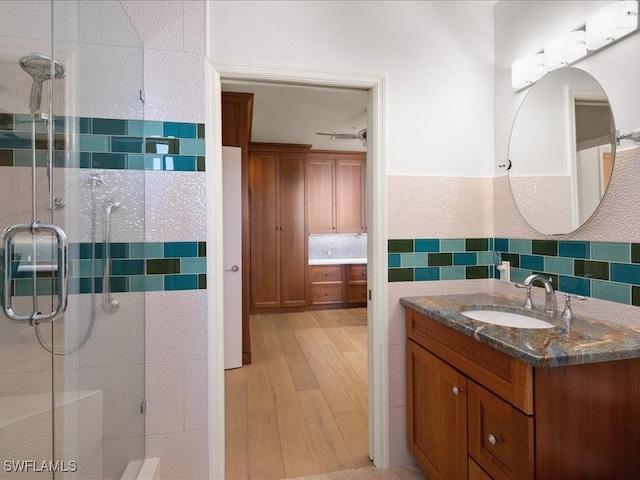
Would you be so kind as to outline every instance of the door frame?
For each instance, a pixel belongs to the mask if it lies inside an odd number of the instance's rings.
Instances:
[[[369,91],[366,185],[366,208],[368,231],[368,288],[369,298],[367,312],[368,338],[368,419],[369,455],[377,468],[389,467],[388,325],[387,261],[387,199],[385,141],[385,100],[386,80],[383,75],[348,73],[219,62],[206,58],[205,63],[206,192],[207,210],[207,300],[209,459],[209,477],[213,479],[224,478],[225,446],[223,285],[223,266],[222,249],[214,247],[222,244],[222,180],[221,79],[277,83],[295,85],[365,89]]]

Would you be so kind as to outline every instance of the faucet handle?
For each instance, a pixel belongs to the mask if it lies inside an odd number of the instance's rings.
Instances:
[[[569,320],[569,321],[573,319],[573,314],[571,308],[571,300],[572,298],[577,300],[584,301],[588,299],[583,296],[575,294],[565,293],[565,307],[561,315],[562,318]]]
[[[526,289],[526,297],[525,301],[523,305],[523,308],[528,309],[533,309],[533,306],[531,298],[531,284],[524,284],[516,283],[515,286],[517,288],[522,288]]]

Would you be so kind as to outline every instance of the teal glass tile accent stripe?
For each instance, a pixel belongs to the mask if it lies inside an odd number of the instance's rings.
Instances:
[[[510,261],[511,282],[520,283],[529,275],[536,273],[549,277],[557,290],[640,307],[640,243],[491,238],[431,239],[416,239],[389,239],[388,244],[388,282],[402,282],[475,279],[480,278],[499,278],[499,273],[495,267],[502,261]]]
[[[110,283],[112,292],[136,292],[174,290],[206,289],[206,242],[133,242],[129,243],[115,242],[111,244],[111,276]],[[101,293],[103,285],[104,259],[104,243],[71,243],[68,247],[69,269],[69,294]],[[13,273],[12,288],[15,295],[30,295],[33,289],[31,274],[18,274],[17,270],[22,254],[17,251],[12,254],[12,263]],[[54,284],[50,273],[39,273],[37,281],[38,294],[50,295]],[[38,254],[38,261],[47,260]]]
[[[65,117],[56,117],[54,123],[56,132],[55,147],[56,151],[55,166],[63,168],[86,168],[199,172],[205,171],[205,147],[204,124],[181,122],[166,122],[78,117]],[[0,166],[31,166],[31,119],[29,115],[15,114],[0,114]],[[36,122],[36,133],[37,165],[45,167],[47,145],[46,138],[47,126],[42,122]],[[77,136],[77,150],[71,151],[65,150],[67,144],[66,127]]]
[[[511,282],[520,282],[533,273],[540,273],[551,278],[556,289],[560,291],[587,296],[629,305],[640,306],[640,244],[619,242],[604,242],[549,240],[532,240],[497,238],[494,241],[495,248],[501,259],[511,262]],[[522,253],[525,242],[531,242],[531,254]]]
[[[462,238],[458,239],[388,239],[388,282],[425,281],[454,280],[486,278],[493,278],[495,270],[493,266],[494,262],[493,238]]]

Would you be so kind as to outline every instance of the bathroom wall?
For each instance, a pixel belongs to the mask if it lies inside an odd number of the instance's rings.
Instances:
[[[161,457],[162,478],[202,479],[208,477],[207,362],[207,314],[205,289],[165,291],[146,292],[145,362],[146,366],[146,457]],[[141,37],[144,46],[145,68],[145,119],[149,121],[204,123],[204,85],[205,1],[154,1],[122,0],[122,4]],[[145,194],[146,242],[206,242],[205,171],[158,171],[146,171],[146,187]]]

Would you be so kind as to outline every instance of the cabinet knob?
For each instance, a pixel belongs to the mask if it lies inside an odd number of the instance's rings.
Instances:
[[[328,272],[325,272],[325,276],[328,276]]]
[[[488,437],[488,441],[491,445],[495,445],[497,441],[497,439],[493,434],[489,434]]]
[[[455,396],[456,394],[456,396],[460,393],[460,389],[457,387],[453,387],[452,391]]]

